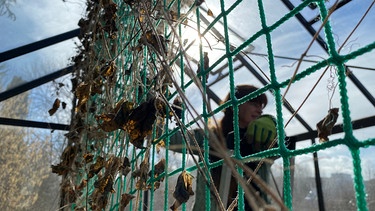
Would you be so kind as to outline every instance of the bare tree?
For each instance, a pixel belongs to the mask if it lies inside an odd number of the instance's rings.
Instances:
[[[26,129],[17,127],[1,126],[0,129],[0,135],[3,139],[0,143],[0,164],[2,171],[0,171],[0,197],[3,201],[0,205],[0,210],[22,210],[27,209],[34,204],[38,197],[38,190],[46,176],[49,169],[43,157],[44,151],[48,142],[30,139],[32,133],[31,129]],[[28,93],[24,93],[7,100],[0,104],[0,116],[5,116],[9,118],[24,118],[28,112]],[[23,80],[19,77],[14,77],[9,85],[20,84]]]

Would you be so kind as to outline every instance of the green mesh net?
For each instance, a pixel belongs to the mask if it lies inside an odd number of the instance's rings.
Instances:
[[[176,176],[184,176],[185,186],[189,194],[189,186],[196,181],[189,182],[190,176],[200,170],[204,175],[209,173],[203,169],[210,169],[223,164],[223,160],[211,164],[208,159],[210,134],[207,127],[209,119],[228,107],[232,107],[235,115],[234,122],[238,122],[238,105],[263,93],[272,92],[275,103],[278,140],[284,140],[283,98],[281,90],[298,81],[307,78],[312,74],[327,67],[333,66],[337,69],[338,83],[343,123],[344,137],[302,149],[288,150],[283,141],[278,141],[278,147],[245,157],[239,155],[239,144],[238,124],[234,125],[236,141],[235,156],[238,160],[247,161],[251,158],[266,158],[279,155],[283,161],[283,202],[288,209],[293,210],[290,162],[290,158],[304,154],[312,153],[339,145],[346,145],[350,150],[353,160],[354,184],[357,210],[367,210],[366,193],[361,167],[360,149],[375,145],[375,138],[359,141],[353,134],[348,96],[346,62],[375,49],[375,42],[346,54],[340,54],[334,40],[334,33],[328,20],[329,13],[324,0],[316,1],[309,0],[301,1],[299,5],[273,23],[268,23],[263,1],[258,0],[256,9],[260,23],[260,30],[251,35],[237,47],[232,45],[228,24],[228,17],[243,5],[241,0],[230,3],[220,0],[220,13],[214,15],[200,7],[203,1],[190,2],[174,1],[98,0],[100,1],[88,1],[87,17],[80,21],[82,46],[80,53],[75,59],[76,70],[73,81],[77,103],[71,131],[67,135],[69,143],[62,155],[60,164],[54,167],[54,171],[62,175],[61,196],[61,207],[71,210],[169,210],[174,203],[173,192],[177,182]],[[321,16],[322,26],[328,49],[328,57],[304,69],[300,69],[294,76],[282,81],[278,78],[274,58],[272,32],[290,21],[312,3],[316,3]],[[269,71],[269,83],[253,93],[240,99],[233,97],[231,101],[212,109],[206,96],[208,91],[206,82],[209,72],[225,63],[228,69],[230,94],[235,97],[235,71],[234,58],[249,47],[256,39],[265,38]],[[205,36],[211,36],[213,31],[218,31],[215,27],[221,28],[222,37],[215,37],[222,43],[225,51],[216,59],[209,62],[202,45],[207,45]],[[184,94],[188,88],[196,86],[201,94],[202,111],[195,111]],[[186,30],[194,27],[200,44],[195,52],[199,59],[195,60],[187,53],[193,44],[184,38]],[[189,132],[190,128],[199,125],[205,132],[196,138]],[[206,209],[210,209],[210,190],[207,184],[204,201]],[[238,205],[241,210],[244,206],[244,194],[240,186]],[[181,152],[180,164],[174,167],[175,151]],[[206,23],[200,13],[208,14],[212,20]],[[178,149],[172,147],[171,142],[180,139]],[[181,200],[182,206],[175,205],[180,209],[190,209]],[[178,96],[183,103],[173,102]],[[201,149],[200,153],[194,152],[193,147]],[[190,155],[200,155],[201,159]],[[195,118],[186,118],[187,114]]]

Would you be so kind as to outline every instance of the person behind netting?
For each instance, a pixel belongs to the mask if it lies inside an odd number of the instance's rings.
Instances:
[[[238,121],[240,141],[240,153],[242,157],[249,155],[268,149],[269,146],[276,137],[276,125],[272,115],[262,115],[264,109],[268,101],[266,95],[262,94],[238,106]],[[234,138],[233,113],[233,108],[229,107],[224,110],[224,116],[220,122],[217,131],[226,141],[226,147],[233,151],[235,142]],[[235,97],[239,99],[257,90],[257,87],[250,85],[237,85],[235,92]],[[235,178],[232,177],[229,185],[227,207],[236,198],[238,185]],[[211,174],[216,187],[220,192],[224,192],[219,190],[222,172],[222,167],[220,166],[211,170]],[[272,164],[266,163],[262,165],[257,174],[266,182],[268,182],[270,166]],[[264,201],[268,202],[267,196],[263,194],[261,189],[255,184],[251,182],[251,186],[260,194]],[[252,171],[257,167],[258,162],[250,162],[246,164]],[[216,210],[217,207],[215,199],[211,196],[211,210]],[[210,161],[213,162],[222,159],[215,156],[210,153]],[[245,210],[252,210],[246,199],[245,202]],[[223,103],[231,100],[229,93]],[[215,151],[215,149],[211,147],[210,151]],[[198,210],[197,205],[193,210]]]

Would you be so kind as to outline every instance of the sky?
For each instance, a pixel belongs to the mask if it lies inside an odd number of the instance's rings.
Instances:
[[[4,51],[69,31],[77,28],[77,22],[85,14],[85,4],[83,0],[72,0],[63,2],[62,0],[39,0],[35,1],[19,0],[11,8],[16,16],[16,20],[12,20],[6,17],[0,17],[0,25],[2,29],[0,36],[0,52]],[[62,68],[70,64],[69,58],[75,55],[76,38],[63,43],[13,59],[4,63],[7,77],[19,76],[28,81]],[[271,33],[275,55],[299,58],[306,49],[312,38],[294,18]],[[340,106],[340,97],[337,91],[333,91],[327,88],[332,82],[336,83],[335,70],[331,69],[331,75],[326,75],[316,90],[300,111],[300,115],[314,128],[316,123],[325,116],[329,106],[329,98],[333,93],[332,106]],[[243,38],[236,38],[230,33],[234,45],[238,45],[260,29],[259,15],[255,1],[243,1],[244,6],[237,9],[228,16],[229,25]],[[332,16],[331,22],[338,47],[342,44],[372,1],[364,0],[345,6]],[[350,153],[346,146],[339,146],[319,152],[322,176],[329,176],[332,172],[352,174]],[[372,25],[375,21],[375,12],[374,7],[342,50],[343,54],[353,51],[375,41],[372,35],[375,31]],[[375,109],[359,92],[352,84],[348,82],[352,120],[374,115]],[[307,91],[311,88],[321,73],[313,73],[308,79],[293,84],[287,98],[295,109],[306,96]],[[287,9],[279,2],[264,1],[268,24],[272,24],[286,13]],[[352,68],[353,73],[357,76],[373,95],[375,95],[374,70]],[[284,80],[290,77],[295,69],[295,61],[276,58],[277,74],[280,80]],[[375,68],[374,51],[351,61],[347,64],[369,68]],[[242,68],[235,75],[235,84],[249,83],[261,86],[260,82],[255,79],[251,74]],[[207,34],[207,38],[216,49],[211,50],[204,46],[204,50],[208,51],[212,62],[225,53],[222,45],[218,44]],[[375,151],[374,146],[361,150],[362,161],[370,169],[375,169],[375,162],[371,156]],[[309,59],[316,60],[327,57],[326,53],[315,43],[308,52]],[[223,99],[229,89],[228,80],[226,79],[220,83],[213,85],[212,89]],[[254,53],[266,53],[265,37],[261,37],[252,43]],[[292,121],[291,125],[286,128],[286,133],[292,135],[307,132],[296,121]],[[375,137],[374,128],[355,131],[355,136],[361,140]],[[255,63],[268,74],[267,58],[249,54]],[[217,1],[208,0],[201,6],[211,9],[215,15],[220,13],[220,8]],[[296,160],[297,164],[312,166],[312,155],[301,155]],[[275,114],[275,109],[271,94],[267,94],[271,102],[264,112]],[[188,88],[186,93],[190,99],[196,99],[197,90],[193,88]],[[312,17],[317,13],[306,8],[302,13],[308,17]],[[297,144],[298,148],[308,147],[312,144],[308,141]],[[46,105],[52,105],[55,95],[51,94],[48,98]],[[197,109],[201,110],[201,102],[197,100],[192,103]],[[307,67],[312,63],[302,63],[300,71]],[[284,109],[284,118],[290,117],[289,113]],[[342,138],[343,134],[337,134],[331,138]],[[228,8],[234,1],[225,1]],[[375,174],[370,174],[366,179],[374,178]],[[209,79],[209,83],[215,80],[215,75]],[[29,117],[38,119],[38,115]],[[59,121],[59,119],[52,119],[52,121]],[[6,80],[1,82],[6,85]],[[315,28],[320,27],[316,23]],[[55,89],[48,87],[50,91]],[[338,123],[342,122],[340,117]],[[37,108],[41,110],[46,108]]]
[[[2,52],[8,50],[50,37],[78,28],[77,24],[79,20],[85,12],[84,1],[79,0],[69,1],[69,3],[65,3],[61,0],[39,0],[35,1],[18,0],[11,8],[16,17],[15,21],[4,16],[0,17],[0,24],[2,28],[2,32],[0,38],[1,43],[0,50]],[[25,80],[31,80],[66,66],[69,58],[75,55],[75,45],[73,41],[78,40],[70,40],[63,43],[34,52],[5,62],[7,69],[12,69],[6,74],[15,75],[23,75]],[[25,64],[37,66],[46,64],[49,63],[47,67],[43,70],[37,71],[31,71],[26,69]]]

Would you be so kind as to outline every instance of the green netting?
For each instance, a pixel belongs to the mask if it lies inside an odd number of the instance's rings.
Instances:
[[[82,47],[79,55],[75,59],[75,93],[78,99],[71,131],[68,135],[69,143],[62,156],[59,174],[63,175],[61,194],[61,206],[73,210],[118,210],[124,206],[130,210],[143,210],[145,206],[149,210],[169,210],[174,200],[172,196],[176,181],[176,176],[185,171],[195,174],[199,169],[208,176],[206,169],[222,165],[223,161],[210,163],[208,159],[211,136],[207,127],[209,119],[231,105],[234,112],[234,123],[238,122],[238,105],[271,90],[276,104],[276,112],[279,147],[242,158],[239,152],[239,125],[235,124],[235,158],[247,162],[252,158],[265,158],[279,155],[283,161],[284,203],[288,209],[293,210],[290,164],[289,158],[322,150],[339,145],[346,145],[350,150],[353,160],[354,182],[358,210],[367,210],[366,195],[361,168],[360,149],[374,145],[375,139],[359,140],[353,135],[347,89],[345,63],[374,49],[375,42],[344,55],[337,50],[329,20],[323,24],[323,28],[330,55],[315,64],[298,72],[292,79],[280,80],[277,75],[272,44],[272,32],[293,18],[311,3],[316,2],[323,21],[329,15],[324,0],[317,1],[306,0],[272,24],[268,23],[262,0],[257,1],[261,29],[247,38],[244,42],[237,47],[232,46],[227,18],[237,8],[241,6],[242,1],[236,1],[229,5],[224,0],[220,1],[221,12],[206,26],[201,26],[201,16],[202,10],[198,5],[198,1],[192,4],[180,1],[136,1],[105,0],[100,1],[88,1],[88,13],[86,18],[80,21]],[[341,138],[306,148],[294,150],[288,150],[283,142],[284,138],[283,99],[281,89],[307,77],[311,74],[329,66],[334,66],[337,70],[343,127],[345,135]],[[265,37],[269,70],[270,82],[255,92],[238,100],[235,96],[234,58],[261,37]],[[223,63],[228,63],[230,92],[232,100],[212,110],[207,99],[206,79],[208,73]],[[203,47],[204,39],[219,23],[223,24],[222,41],[226,51],[206,67]],[[190,63],[187,51],[191,45],[187,44],[181,38],[188,27],[198,28],[196,33],[201,34],[199,47],[197,51],[201,70],[197,76]],[[191,115],[195,117],[193,120],[186,118],[187,114],[194,111],[183,93],[191,86],[199,87],[202,93],[202,111]],[[202,157],[200,165],[187,165],[193,159],[189,153],[195,141],[201,141]],[[170,149],[171,139],[180,138],[182,157],[180,166],[171,167],[174,163],[174,151]],[[194,140],[189,130],[198,124],[205,130],[202,140]],[[175,116],[177,111],[172,102],[178,96],[182,98],[182,117],[179,121]],[[206,210],[211,208],[209,186],[206,187],[205,202]],[[244,206],[244,193],[240,185],[238,205],[241,210]],[[131,118],[130,113],[143,106],[147,107]],[[156,167],[157,163],[164,159],[165,168]],[[156,202],[163,201],[163,207],[156,207]],[[130,101],[132,108],[125,107],[125,103]],[[179,209],[188,209],[184,203]],[[242,174],[243,170],[239,168],[238,172]],[[187,19],[194,16],[195,20]],[[127,158],[129,163],[123,162]]]

